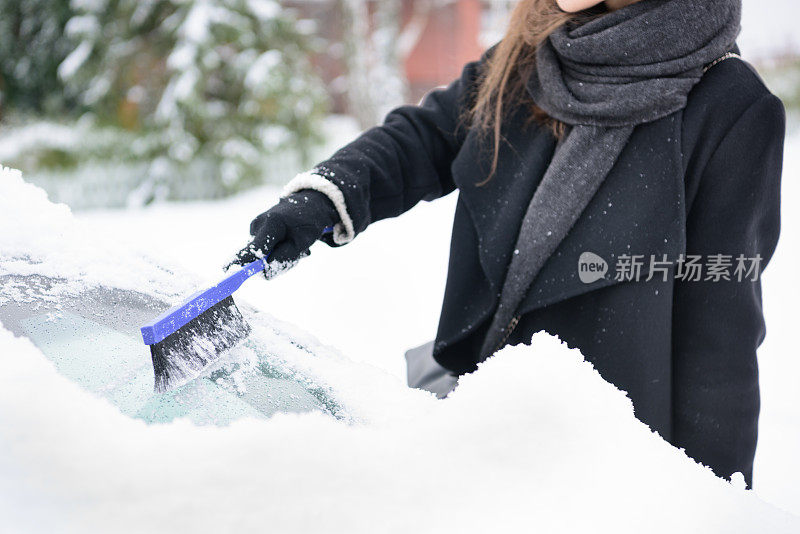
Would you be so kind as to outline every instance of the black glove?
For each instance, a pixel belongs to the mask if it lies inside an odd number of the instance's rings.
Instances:
[[[245,265],[269,254],[269,261],[292,262],[307,254],[309,247],[321,237],[325,228],[333,225],[339,221],[339,215],[334,205],[326,195],[315,190],[307,189],[292,194],[281,199],[277,204],[251,221],[250,230],[253,240],[237,254],[232,264]]]

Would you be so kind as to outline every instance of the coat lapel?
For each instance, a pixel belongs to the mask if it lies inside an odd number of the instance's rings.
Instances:
[[[646,277],[651,256],[658,260],[664,254],[673,259],[684,249],[684,191],[679,156],[678,113],[664,119],[637,127],[618,160],[573,227],[544,264],[518,311],[523,313],[603,287],[620,283],[615,271],[621,255],[641,256],[642,274]],[[462,199],[470,214],[478,239],[480,263],[496,303],[513,251],[522,218],[554,152],[555,140],[549,132],[537,127],[526,130],[518,126],[509,128],[510,132],[520,132],[516,137],[509,137],[500,154],[502,165],[495,176],[484,187],[471,183],[458,183],[460,176],[475,178],[475,161],[455,159],[453,170]],[[602,277],[590,282],[583,281],[579,275],[579,259],[590,252],[600,265],[604,261],[607,269]],[[477,144],[479,140],[471,132],[465,143]],[[480,160],[486,169],[489,165],[488,154]],[[466,153],[486,153],[473,147]],[[467,164],[472,166],[471,172],[467,172]]]
[[[491,157],[484,141],[476,131],[470,131],[460,154],[453,163],[452,171],[460,197],[470,215],[478,238],[479,260],[492,292],[499,295],[521,223],[529,203],[549,164],[556,146],[556,140],[549,132],[537,127],[524,128],[518,124],[504,132],[505,139],[510,142],[501,144],[498,169],[494,176],[482,186],[477,184],[486,177],[491,164]]]

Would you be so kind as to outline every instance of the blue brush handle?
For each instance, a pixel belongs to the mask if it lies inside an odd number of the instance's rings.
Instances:
[[[151,345],[161,341],[213,306],[231,295],[249,278],[267,268],[267,261],[271,252],[264,258],[252,262],[246,265],[241,269],[225,278],[213,287],[198,292],[192,295],[179,304],[171,308],[141,327],[142,336],[145,344]],[[332,233],[334,227],[325,227],[323,234]]]
[[[195,293],[179,304],[171,308],[141,327],[142,336],[145,344],[150,345],[161,341],[213,306],[229,296],[235,291],[250,277],[264,270],[266,266],[266,259],[259,259],[246,265],[240,270],[225,278],[213,287]]]

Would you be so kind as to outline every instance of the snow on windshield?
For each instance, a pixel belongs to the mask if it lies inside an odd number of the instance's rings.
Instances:
[[[255,338],[271,347],[277,359],[330,392],[349,410],[347,420],[337,419],[320,412],[277,414],[268,419],[244,416],[223,427],[194,425],[187,416],[168,423],[147,425],[69,379],[29,340],[0,327],[0,513],[3,528],[19,532],[173,532],[258,531],[281,532],[491,532],[516,530],[550,532],[798,532],[800,520],[759,500],[736,475],[731,483],[718,478],[636,420],[628,397],[601,378],[579,352],[543,333],[535,335],[531,346],[508,347],[463,380],[446,401],[405,387],[398,379],[367,365],[352,362],[296,328],[257,311],[252,314]],[[175,276],[112,240],[88,234],[73,221],[66,207],[49,205],[43,192],[25,184],[17,173],[3,170],[0,176],[0,274],[36,274],[63,279],[65,292],[99,284],[144,291],[162,298],[197,283],[189,277]],[[243,385],[257,392],[264,385]]]
[[[341,364],[348,361],[301,330],[239,302],[254,331],[245,344],[232,351],[205,374],[218,388],[199,381],[171,396],[152,397],[152,370],[147,349],[138,338],[138,325],[146,319],[128,305],[126,318],[138,323],[106,330],[94,323],[110,320],[115,312],[92,292],[122,289],[172,304],[207,283],[183,269],[163,266],[163,260],[149,257],[149,251],[136,249],[75,220],[67,206],[50,203],[44,190],[25,182],[19,171],[0,167],[0,301],[0,310],[9,299],[15,302],[43,301],[43,309],[10,330],[27,335],[63,374],[89,390],[110,400],[125,414],[149,421],[168,421],[183,414],[198,423],[228,423],[244,415],[258,415],[251,409],[255,405],[260,415],[317,408],[348,421],[367,420],[377,412],[350,392],[377,388],[382,391],[405,387],[394,382],[387,389],[386,378],[374,370],[369,380],[353,383],[341,373]],[[196,414],[186,410],[193,401],[206,409]],[[269,392],[261,394],[257,382],[271,381]],[[212,405],[224,397],[227,409]],[[338,391],[334,377],[346,378]],[[64,312],[77,307],[82,310],[77,315]]]
[[[51,203],[41,188],[25,183],[19,171],[0,166],[0,274],[41,275],[58,279],[59,283],[51,288],[52,293],[75,293],[97,285],[139,291],[164,300],[172,300],[196,287],[200,281],[194,276],[175,277],[169,265],[150,257],[147,250],[132,250],[129,244],[116,241],[113,236],[91,231],[75,221],[67,205]]]

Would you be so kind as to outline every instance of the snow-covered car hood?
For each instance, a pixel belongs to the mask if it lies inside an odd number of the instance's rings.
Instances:
[[[251,335],[191,383],[162,395],[153,393],[153,372],[149,348],[142,341],[138,327],[205,282],[192,275],[164,265],[145,251],[133,250],[101,232],[94,232],[75,221],[66,207],[48,202],[42,190],[25,184],[17,173],[5,171],[0,209],[0,324],[15,335],[28,337],[62,375],[115,405],[123,414],[150,422],[167,422],[183,416],[198,424],[227,424],[241,417],[268,417],[276,413],[318,411],[340,419],[358,418],[357,407],[351,416],[337,399],[332,387],[314,373],[314,361],[323,358],[345,361],[342,357],[320,346],[311,337],[244,304],[240,307],[253,328]],[[368,366],[364,372],[377,372]]]
[[[34,344],[35,333],[0,326],[0,528],[15,532],[473,532],[537,531],[548,532],[798,532],[800,520],[759,500],[737,476],[732,483],[720,479],[639,423],[625,394],[603,380],[578,351],[545,334],[536,334],[530,346],[508,347],[462,380],[453,394],[444,401],[407,388],[394,377],[348,359],[299,330],[257,310],[247,310],[259,346],[230,357],[229,363],[253,370],[265,358],[337,404],[301,413],[245,414],[222,426],[193,424],[190,416],[156,424],[80,382],[82,368],[66,371]],[[66,208],[49,204],[43,192],[24,183],[18,173],[1,170],[0,175],[0,276],[22,288],[21,276],[47,280],[46,293],[62,301],[106,291],[140,295],[141,304],[171,302],[203,282],[149,257],[147,251],[133,250],[77,225]],[[2,305],[24,300],[19,292]],[[47,311],[36,324],[47,323]]]

